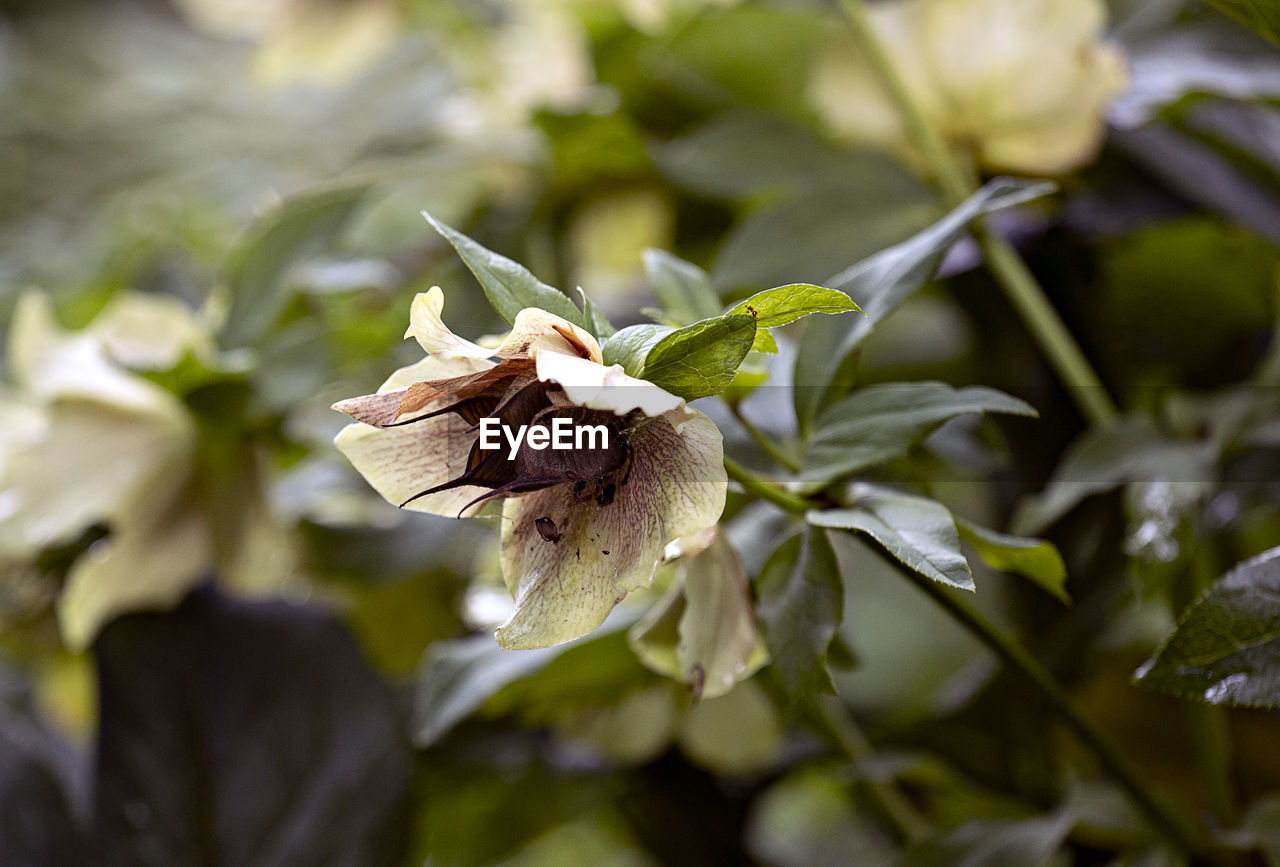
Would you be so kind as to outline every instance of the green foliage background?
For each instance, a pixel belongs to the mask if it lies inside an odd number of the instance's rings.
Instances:
[[[126,519],[101,520],[22,561],[0,546],[0,862],[162,864],[841,864],[1280,863],[1280,587],[1280,359],[1275,340],[1280,249],[1280,71],[1274,2],[1160,2],[1114,1],[1110,35],[1129,55],[1130,88],[1110,107],[1107,140],[1094,162],[1051,183],[996,177],[952,208],[916,163],[834,139],[805,95],[815,57],[848,26],[835,3],[780,2],[633,4],[363,0],[394,23],[371,55],[330,76],[316,57],[357,51],[323,27],[308,52],[287,41],[334,7],[297,1],[289,28],[227,34],[167,1],[5,3],[0,17],[0,317],[10,322],[25,289],[44,290],[63,329],[82,330],[131,289],[199,311],[209,346],[142,375],[177,398],[195,430],[184,499],[207,524],[214,550],[196,590],[110,619],[87,649],[66,643],[55,610],[69,571]],[[469,339],[497,332],[532,301],[592,329],[610,360],[700,403],[724,431],[727,454],[764,487],[733,489],[722,530],[745,564],[772,663],[725,695],[697,700],[689,686],[655,672],[630,628],[682,581],[671,569],[583,641],[538,651],[501,651],[490,634],[503,599],[494,525],[402,513],[381,500],[333,449],[334,400],[373,391],[389,372],[421,355],[403,336],[411,299],[434,284],[445,287],[448,323]],[[1013,242],[1121,410],[1113,424],[1091,424],[981,260],[976,219]],[[581,88],[522,95],[544,69],[573,56],[585,65]],[[680,633],[679,606],[660,610],[645,636],[668,650]],[[289,75],[264,79],[262,56],[281,50]],[[0,403],[23,401],[11,360]],[[20,335],[2,328],[11,358]]]

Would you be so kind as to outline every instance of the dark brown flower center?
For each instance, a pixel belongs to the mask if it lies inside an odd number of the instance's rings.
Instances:
[[[473,505],[498,495],[529,492],[572,481],[577,499],[593,498],[601,506],[610,504],[630,473],[631,451],[628,434],[634,420],[610,412],[569,405],[561,389],[555,384],[541,382],[523,370],[513,376],[492,377],[467,389],[461,399],[404,424],[453,411],[474,427],[487,419],[496,419],[501,429],[523,432],[517,449],[499,448],[483,448],[479,434],[469,453],[466,470],[456,478],[412,496],[401,507],[424,496],[459,487],[474,486],[486,488],[490,491],[463,507],[460,515]],[[596,433],[590,437],[574,438],[575,447],[545,447],[567,423],[570,430],[591,429]],[[530,442],[543,442],[544,447],[538,447]]]

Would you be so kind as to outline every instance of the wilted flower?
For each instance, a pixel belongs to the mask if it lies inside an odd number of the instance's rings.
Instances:
[[[976,160],[988,168],[1036,174],[1066,172],[1091,159],[1103,135],[1105,103],[1122,89],[1126,77],[1120,50],[1100,40],[1105,21],[1105,8],[1101,0],[895,0],[872,6],[873,23],[917,104],[954,144],[969,149]],[[812,98],[833,129],[851,139],[910,153],[909,137],[900,112],[884,89],[876,70],[847,41],[833,46],[818,67],[811,89]]]
[[[660,388],[602,364],[599,345],[592,335],[556,315],[528,307],[517,315],[512,330],[497,349],[487,349],[454,335],[442,322],[443,293],[436,287],[414,299],[410,330],[429,356],[393,374],[376,394],[345,400],[334,406],[358,421],[338,434],[336,445],[382,496],[404,508],[455,517],[490,499],[504,495],[501,560],[504,579],[517,604],[514,613],[497,631],[498,642],[508,648],[541,647],[570,640],[593,630],[628,592],[650,583],[668,542],[714,525],[723,509],[727,485],[720,432],[710,420]],[[541,448],[529,442],[538,428],[549,439],[562,419],[577,432],[592,427],[599,435],[568,449]],[[488,449],[481,435],[491,421],[503,432],[497,448]]]

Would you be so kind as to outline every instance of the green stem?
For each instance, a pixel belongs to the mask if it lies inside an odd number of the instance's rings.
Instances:
[[[1113,422],[1118,413],[1107,391],[1041,287],[1012,245],[990,227],[984,217],[975,222],[974,232],[983,251],[987,265],[1039,345],[1082,414],[1093,426],[1104,426]]]
[[[742,466],[726,455],[723,461],[729,478],[739,482],[748,493],[775,504],[787,511],[802,514],[815,506],[805,498],[787,492],[773,483],[764,479]]]
[[[1105,772],[1124,788],[1134,802],[1152,821],[1156,829],[1189,851],[1202,853],[1208,844],[1204,831],[1192,820],[1160,800],[1134,772],[1117,747],[1083,715],[1066,689],[1016,638],[1001,631],[979,612],[932,580],[907,568],[891,555],[886,554],[884,560],[894,567],[1037,688],[1052,708],[1069,726],[1083,745],[1094,753]],[[728,475],[740,483],[746,491],[796,514],[803,514],[811,508],[821,508],[823,504],[784,491],[725,456],[724,462]]]
[[[975,234],[984,252],[988,269],[1015,308],[1083,415],[1095,426],[1105,426],[1115,419],[1117,410],[1097,375],[1034,277],[1014,250],[982,217],[975,221]],[[974,192],[974,186],[950,150],[938,127],[920,108],[872,23],[865,0],[842,0],[842,5],[853,32],[868,60],[877,72],[899,110],[911,138],[932,172],[946,202],[953,208]]]
[[[734,417],[753,439],[771,458],[791,472],[798,473],[801,466],[777,444],[746,417],[737,403],[726,401],[727,406]]]
[[[893,557],[886,557],[899,571],[1036,687],[1054,710],[1069,726],[1081,742],[1093,752],[1106,772],[1120,784],[1161,833],[1191,852],[1204,851],[1208,842],[1204,833],[1193,821],[1161,800],[1136,774],[1116,746],[1082,714],[1067,691],[1041,663],[1016,639],[997,628],[978,611],[931,579],[921,576],[900,564]]]
[[[925,839],[931,832],[930,824],[892,780],[867,780],[866,791],[876,806],[890,822],[903,840],[912,843]],[[842,703],[833,696],[821,696],[814,704],[814,709],[820,721],[827,729],[835,741],[855,765],[872,757],[875,751],[870,741],[849,715]]]

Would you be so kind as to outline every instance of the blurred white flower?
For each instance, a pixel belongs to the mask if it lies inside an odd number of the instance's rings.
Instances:
[[[255,77],[265,85],[282,86],[300,82],[331,85],[347,81],[377,60],[392,43],[400,27],[400,14],[395,0],[262,0],[176,0],[180,10],[195,27],[217,36],[248,39],[257,45],[251,64]]]
[[[7,420],[0,445],[0,578],[8,588],[29,581],[32,560],[46,549],[75,542],[87,529],[100,524],[107,533],[73,562],[57,600],[57,616],[64,640],[73,650],[85,647],[103,624],[118,612],[175,604],[209,567],[209,537],[189,497],[190,465],[196,442],[196,426],[178,397],[126,368],[169,369],[188,351],[202,352],[208,341],[193,315],[174,300],[129,293],[120,296],[82,332],[65,331],[55,322],[47,296],[30,292],[19,301],[10,333],[8,373],[14,391],[0,395],[0,416]]]
[[[1093,157],[1104,135],[1104,114],[1108,101],[1123,89],[1127,76],[1120,49],[1101,40],[1106,10],[1101,0],[895,0],[871,6],[872,22],[917,103],[954,145],[968,150],[979,164],[990,169],[1036,174],[1060,174],[1078,167]],[[849,139],[913,155],[902,117],[883,87],[877,73],[847,38],[832,45],[819,63],[811,83],[811,99],[832,129]]]

